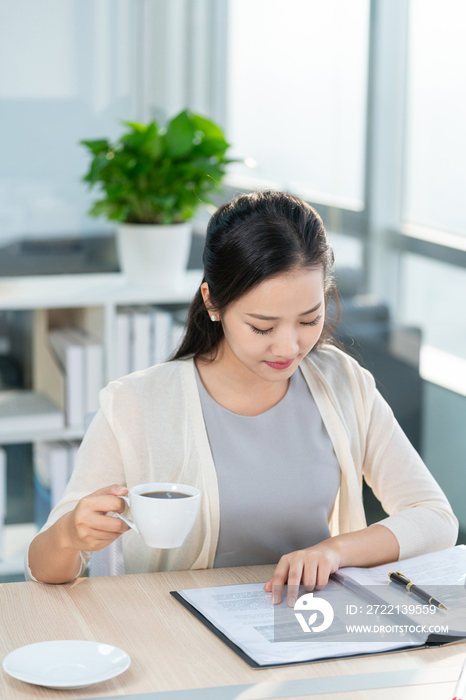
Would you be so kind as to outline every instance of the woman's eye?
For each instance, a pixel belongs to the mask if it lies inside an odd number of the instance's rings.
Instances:
[[[322,317],[320,314],[319,316],[315,318],[312,322],[302,322],[302,325],[310,326],[314,326],[318,324]]]
[[[266,330],[262,330],[255,327],[251,326],[251,329],[256,333],[264,335],[267,334],[273,330],[272,328]]]
[[[253,326],[250,326],[252,330],[256,333],[263,335],[270,333],[273,329],[274,328],[267,329],[265,330],[259,329]],[[315,318],[312,322],[301,322],[301,325],[310,326],[314,326],[318,324],[322,317],[320,314],[319,316]]]

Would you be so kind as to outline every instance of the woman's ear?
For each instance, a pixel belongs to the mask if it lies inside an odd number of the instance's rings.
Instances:
[[[218,314],[211,304],[210,300],[210,296],[208,284],[205,281],[200,288],[204,303],[208,312],[210,317],[215,316],[218,321]]]
[[[208,302],[210,298],[209,289],[208,284],[205,282],[201,284],[200,289],[203,299],[204,303]]]

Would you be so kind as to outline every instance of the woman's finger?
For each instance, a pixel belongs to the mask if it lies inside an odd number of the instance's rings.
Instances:
[[[108,486],[91,493],[88,497],[91,497],[112,494],[118,492],[124,495],[127,495],[123,492],[128,492],[127,487],[122,485],[117,484],[113,484]]]
[[[89,501],[89,505],[93,512],[98,512],[102,513],[111,512],[118,512],[122,513],[126,507],[126,502],[121,498],[115,495],[106,495],[104,496],[96,497]]]
[[[302,578],[303,584],[305,588],[306,592],[311,592],[315,589],[317,573],[317,562],[314,556],[308,556],[304,564],[304,568]]]
[[[131,528],[121,519],[115,516],[102,515],[97,512],[89,521],[89,526],[93,529],[109,532],[122,534]]]
[[[326,586],[328,582],[331,571],[331,567],[330,562],[327,557],[322,556],[319,561],[316,574],[316,583],[315,590],[320,590]]]
[[[286,583],[288,575],[289,567],[288,561],[286,557],[282,557],[276,567],[274,574],[272,578],[272,600],[273,604],[278,604],[281,602],[284,584]]]
[[[287,600],[288,607],[294,607],[299,594],[299,586],[301,581],[304,564],[303,559],[299,559],[290,566],[288,573]]]

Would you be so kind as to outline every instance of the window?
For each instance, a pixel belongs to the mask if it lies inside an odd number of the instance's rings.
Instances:
[[[405,254],[402,260],[402,304],[400,320],[406,324],[422,328],[421,375],[427,380],[466,395],[466,315],[463,308],[466,297],[466,269],[443,263],[414,254]]]
[[[409,28],[409,62],[407,115],[406,190],[404,218],[413,223],[466,236],[466,209],[464,205],[464,190],[466,179],[466,56],[464,38],[466,23],[466,3],[461,0],[411,0],[411,8]]]
[[[364,177],[369,8],[369,0],[289,0],[286,4],[279,0],[229,0],[228,55],[227,133],[237,155],[258,162],[254,171],[237,165],[232,169],[239,180],[253,177],[323,204],[337,203],[349,209],[360,210],[364,207]]]
[[[139,4],[127,0],[18,0],[3,0],[0,6],[0,108],[2,116],[0,178],[0,218],[1,244],[20,238],[61,236],[110,229],[109,224],[86,217],[91,202],[85,184],[80,181],[88,166],[89,158],[78,140],[105,137],[115,138],[122,130],[120,119],[137,119]]]

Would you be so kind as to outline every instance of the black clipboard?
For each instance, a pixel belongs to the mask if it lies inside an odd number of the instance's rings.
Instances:
[[[212,623],[196,608],[191,604],[177,591],[170,591],[170,594],[216,636],[253,669],[273,668],[292,665],[300,665],[347,658],[355,658],[365,656],[371,656],[396,653],[399,652],[434,646],[442,646],[460,641],[464,641],[465,637],[449,637],[447,641],[444,635],[430,634],[425,644],[415,645],[411,645],[394,649],[390,651],[368,652],[356,654],[349,654],[337,657],[333,656],[323,657],[306,661],[286,662],[279,664],[265,664],[261,665],[248,655]]]

